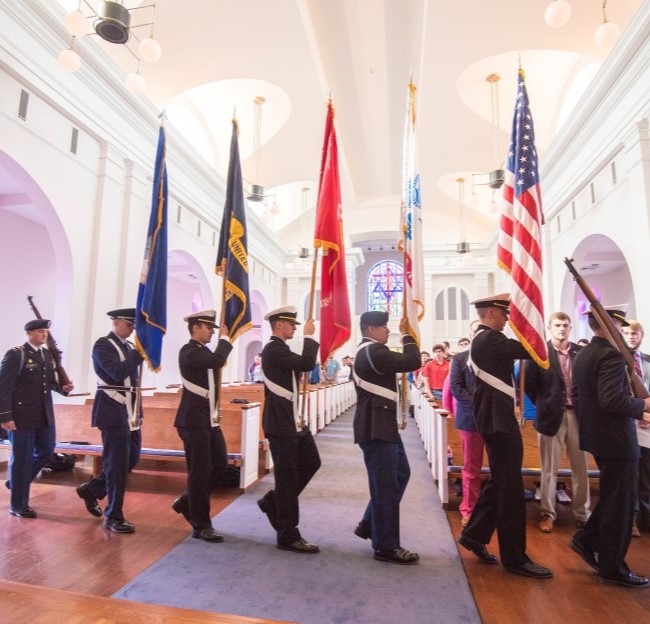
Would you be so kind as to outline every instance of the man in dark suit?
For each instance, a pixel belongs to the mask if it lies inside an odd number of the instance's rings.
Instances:
[[[27,340],[24,344],[7,351],[0,365],[0,424],[8,433],[12,446],[9,468],[9,480],[5,483],[11,490],[9,514],[23,518],[37,518],[37,513],[29,504],[30,485],[52,454],[55,446],[55,424],[51,390],[65,395],[74,388],[72,384],[59,387],[52,357],[44,346],[48,339],[49,319],[34,319],[25,324]]]
[[[485,549],[496,528],[503,566],[507,571],[533,578],[551,578],[553,574],[551,570],[532,561],[526,554],[526,513],[522,475],[523,445],[520,430],[515,415],[515,390],[513,382],[513,363],[515,359],[530,359],[530,355],[519,341],[507,338],[502,332],[508,319],[509,309],[509,295],[506,293],[473,301],[481,322],[470,346],[470,363],[475,375],[474,394],[474,414],[478,432],[482,435],[487,448],[490,470],[490,478],[482,490],[469,522],[458,540],[463,547],[471,551],[484,563],[497,563],[497,558]]]
[[[223,486],[227,470],[227,450],[225,440],[219,424],[219,405],[218,370],[224,366],[232,348],[228,335],[228,328],[224,325],[219,330],[219,341],[214,352],[208,348],[216,326],[216,311],[204,310],[185,317],[191,337],[189,342],[182,347],[179,354],[179,365],[183,389],[179,406],[174,424],[184,444],[188,475],[186,491],[171,504],[174,511],[183,515],[192,527],[192,537],[208,542],[222,542],[224,538],[213,529],[210,516],[210,493],[218,486]]]
[[[565,448],[570,463],[572,476],[572,509],[578,527],[584,526],[589,516],[590,503],[586,453],[580,449],[578,420],[572,402],[572,366],[579,347],[570,341],[571,319],[565,312],[555,312],[550,315],[547,328],[552,338],[547,342],[550,367],[545,370],[532,361],[525,362],[525,392],[536,405],[535,427],[537,431],[541,465],[540,501],[541,515],[539,527],[542,532],[551,533],[557,516],[555,509],[557,473],[561,454]]]
[[[301,418],[299,401],[300,397],[298,385],[300,373],[306,373],[314,369],[319,344],[313,337],[315,330],[313,318],[305,322],[304,339],[301,355],[292,351],[286,341],[292,338],[298,325],[296,309],[293,305],[270,311],[265,317],[271,325],[272,335],[262,352],[262,365],[265,388],[265,399],[263,413],[263,430],[268,439],[274,465],[275,489],[268,492],[258,501],[258,505],[277,532],[277,548],[303,554],[311,554],[319,552],[318,546],[303,539],[298,528],[299,516],[299,495],[320,467],[321,463],[319,453],[307,424]]]
[[[637,424],[637,434],[640,452],[638,486],[638,496],[635,509],[635,520],[632,527],[632,537],[640,537],[640,528],[650,532],[650,430],[642,429]],[[629,326],[623,328],[623,336],[634,357],[635,363],[635,370],[645,387],[650,391],[650,356],[640,350],[644,335],[644,329],[640,322],[628,318]]]
[[[403,353],[392,351],[386,346],[389,338],[388,312],[371,311],[361,314],[360,327],[363,338],[355,356],[354,375],[356,381],[357,403],[353,422],[354,440],[362,450],[368,475],[370,498],[363,517],[355,529],[355,534],[364,539],[371,538],[375,560],[404,565],[416,564],[420,556],[401,547],[400,537],[399,506],[410,476],[410,469],[404,446],[399,433],[398,420],[398,388],[396,374],[413,371],[421,366],[420,351],[413,337],[408,334],[408,321],[405,317],[400,321],[399,330],[402,335]]]
[[[574,535],[569,545],[589,564],[598,570],[602,582],[630,587],[647,587],[650,583],[648,578],[631,572],[624,560],[629,546],[637,488],[639,452],[635,421],[641,422],[644,427],[650,426],[650,398],[643,399],[632,397],[624,357],[610,342],[598,322],[589,311],[589,325],[594,333],[592,340],[576,357],[573,370],[574,394],[573,399],[580,425],[580,447],[593,455],[600,471],[599,499],[585,527]],[[605,309],[618,330],[627,325],[624,306],[613,306]]]
[[[142,418],[141,405],[136,401],[139,371],[143,358],[128,340],[134,330],[135,308],[111,310],[107,315],[112,319],[112,330],[107,336],[99,338],[94,344],[92,354],[93,366],[99,380],[92,408],[92,426],[99,428],[102,436],[103,450],[102,454],[103,468],[102,472],[77,488],[77,494],[84,502],[89,513],[97,518],[103,514],[96,500],[108,496],[108,503],[104,511],[103,527],[117,533],[131,533],[136,529],[124,517],[122,509],[128,474],[138,462],[141,448],[141,437],[140,426]]]

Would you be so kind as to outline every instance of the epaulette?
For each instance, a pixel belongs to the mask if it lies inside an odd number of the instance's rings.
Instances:
[[[19,345],[14,347],[10,350],[14,351],[17,351],[22,349],[23,347],[23,345]]]

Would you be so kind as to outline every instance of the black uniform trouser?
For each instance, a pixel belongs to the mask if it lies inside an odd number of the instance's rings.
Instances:
[[[180,498],[179,506],[182,510],[186,510],[190,516],[192,528],[198,531],[211,527],[210,506],[210,494],[216,488],[224,485],[228,466],[226,442],[220,427],[199,428],[178,426],[178,433],[184,444],[188,474],[187,481],[187,488]]]
[[[639,472],[638,479],[638,496],[637,505],[634,509],[639,511],[639,516],[637,521],[639,525],[646,530],[650,530],[650,448],[640,446]]]
[[[521,471],[523,456],[523,445],[520,433],[512,434],[498,432],[484,437],[490,468],[490,477],[480,494],[469,523],[462,534],[485,544],[489,543],[496,528],[502,565],[507,568],[518,567],[527,562],[526,547],[526,514],[523,481]]]
[[[122,510],[128,474],[139,461],[141,448],[141,430],[131,431],[127,425],[114,427],[99,427],[102,435],[103,451],[102,455],[103,469],[101,473],[88,482],[88,487],[93,496],[100,500],[108,495],[108,504],[104,511],[104,516],[116,519],[125,519]]]
[[[638,459],[618,459],[594,457],[600,471],[599,492],[599,499],[585,527],[580,533],[580,541],[586,546],[598,552],[599,575],[606,578],[613,578],[630,573],[624,560],[631,538],[631,529],[637,489]]]
[[[267,435],[274,464],[275,489],[265,494],[265,499],[269,505],[275,508],[275,516],[277,520],[277,543],[281,545],[289,545],[302,538],[298,528],[299,520],[299,503],[298,498],[300,494],[321,466],[320,456],[312,435],[310,431],[304,430],[300,436],[289,436]]]

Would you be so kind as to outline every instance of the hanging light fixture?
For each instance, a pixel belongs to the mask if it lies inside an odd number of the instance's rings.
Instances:
[[[458,192],[459,213],[460,219],[460,241],[456,245],[456,253],[463,254],[470,252],[470,244],[466,241],[464,218],[464,206],[465,202],[464,193],[464,188],[465,178],[461,177],[456,179],[459,187]]]
[[[251,185],[249,194],[247,199],[254,202],[262,202],[264,198],[264,187],[259,184],[259,177],[261,165],[261,140],[262,118],[262,107],[266,100],[261,96],[256,96],[253,101],[254,106],[253,127],[253,146],[254,168],[254,181]]]
[[[483,173],[471,173],[472,192],[468,204],[473,207],[477,207],[480,203],[480,199],[475,190],[475,186],[487,186],[494,191],[500,189],[505,180],[505,170],[501,167],[503,166],[501,144],[500,111],[498,84],[501,78],[499,73],[490,73],[485,79],[489,85],[490,93],[491,120],[492,130],[493,154],[494,162],[501,162],[497,169]]]
[[[298,257],[302,259],[307,259],[309,256],[309,249],[306,245],[305,222],[306,214],[308,207],[308,196],[310,189],[309,187],[303,187],[301,190],[302,195],[301,216],[301,246],[298,251]]]
[[[620,35],[620,27],[614,22],[607,21],[606,10],[607,0],[602,0],[602,5],[603,21],[594,33],[594,42],[600,47],[606,48],[611,46],[616,42]]]
[[[544,18],[547,25],[552,28],[559,28],[564,26],[568,21],[571,15],[571,5],[565,0],[554,0],[545,10]]]
[[[134,94],[143,93],[146,87],[144,79],[140,73],[140,64],[142,60],[153,63],[160,59],[162,52],[160,44],[154,39],[154,25],[155,3],[140,7],[141,0],[103,0],[98,3],[96,11],[88,0],[79,0],[78,8],[68,13],[63,21],[72,38],[69,48],[61,52],[58,57],[59,66],[67,72],[77,72],[81,66],[81,59],[75,48],[75,40],[81,37],[95,34],[111,44],[124,45],[137,60],[137,69],[126,77],[127,88]],[[131,11],[151,9],[151,21],[131,26]],[[140,39],[133,29],[151,26],[148,37]],[[137,53],[127,44],[132,36],[138,43]],[[92,30],[90,25],[93,19]]]

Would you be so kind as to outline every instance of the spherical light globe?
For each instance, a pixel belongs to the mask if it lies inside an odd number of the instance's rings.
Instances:
[[[620,27],[614,22],[605,21],[596,30],[594,34],[594,40],[597,46],[604,48],[610,47],[616,42],[620,35]]]
[[[547,25],[552,28],[559,28],[564,26],[569,20],[571,13],[571,5],[565,0],[554,0],[546,9],[544,17]]]
[[[81,10],[74,10],[65,15],[64,23],[70,34],[77,37],[83,36],[89,32],[89,24],[87,18]]]
[[[280,209],[276,202],[273,202],[273,203],[269,209],[269,213],[274,216],[278,214]]]
[[[154,63],[160,59],[162,52],[161,47],[155,39],[151,38],[144,38],[139,45],[139,49],[140,57],[147,62]]]
[[[79,56],[73,49],[68,49],[61,52],[58,57],[58,63],[60,67],[64,70],[68,72],[75,72],[79,70],[81,64],[81,60]]]
[[[126,79],[126,85],[129,91],[134,94],[142,94],[145,90],[145,80],[139,73],[135,72],[128,75]]]

